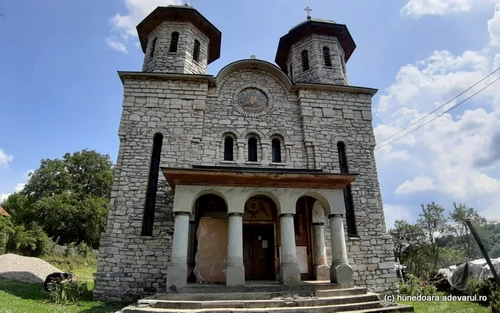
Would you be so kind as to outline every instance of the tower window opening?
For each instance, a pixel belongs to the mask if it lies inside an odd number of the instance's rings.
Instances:
[[[157,38],[154,38],[154,39],[151,44],[150,53],[150,58],[154,57],[157,41]]]
[[[152,236],[155,212],[156,198],[158,183],[159,172],[161,152],[163,140],[163,135],[159,133],[154,135],[153,142],[153,148],[151,158],[150,168],[149,175],[143,218],[141,236]]]
[[[302,70],[305,71],[309,70],[310,69],[308,56],[308,52],[307,50],[303,50],[301,54],[302,62]]]
[[[171,40],[170,44],[169,51],[170,52],[174,53],[177,52],[178,46],[179,37],[179,33],[177,32],[173,32],[171,35]]]
[[[194,43],[193,56],[193,60],[197,62],[199,62],[200,54],[200,42],[197,40],[195,40]]]
[[[324,48],[323,46],[323,52],[324,62],[326,67],[332,67],[332,61],[329,47],[325,46]]]
[[[281,142],[278,138],[274,138],[272,141],[272,162],[282,163],[281,162]]]
[[[224,160],[227,161],[233,161],[234,159],[234,151],[233,153],[234,145],[234,141],[232,137],[230,136],[226,136],[224,140]]]

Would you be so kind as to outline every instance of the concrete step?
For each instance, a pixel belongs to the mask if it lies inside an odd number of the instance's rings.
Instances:
[[[338,313],[367,313],[374,313],[401,312],[414,312],[414,308],[412,306],[397,304],[399,305],[395,305],[378,308],[349,311],[338,311]]]
[[[209,293],[168,293],[158,294],[146,299],[157,300],[167,300],[190,301],[231,300],[270,300],[274,298],[291,296],[310,297],[332,297],[341,296],[360,295],[367,294],[367,288],[363,287],[353,287],[353,288],[321,290],[313,291],[299,291],[293,292],[287,291],[265,292],[231,292]]]
[[[144,299],[138,301],[138,306],[148,306],[152,308],[160,308],[185,310],[189,309],[193,310],[223,308],[246,308],[250,309],[259,308],[301,307],[318,307],[322,306],[371,302],[379,300],[376,294],[363,294],[361,295],[315,298],[288,297],[282,298],[277,298],[269,300],[227,300],[205,301],[189,301],[167,300],[158,300]]]
[[[375,309],[383,307],[379,301],[371,301],[367,302],[328,305],[314,306],[302,307],[304,306],[282,307],[245,308],[214,308],[192,309],[181,309],[159,308],[152,308],[148,306],[132,306],[125,308],[120,312],[125,313],[236,313],[240,312],[251,313],[262,313],[266,312],[273,313],[321,313],[344,312],[359,310]]]

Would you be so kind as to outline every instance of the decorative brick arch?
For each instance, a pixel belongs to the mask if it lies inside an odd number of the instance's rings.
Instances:
[[[159,126],[154,128],[146,127],[133,127],[129,133],[135,135],[141,135],[145,137],[152,137],[157,133],[163,134],[164,138],[172,134],[169,127],[165,126]]]
[[[252,128],[250,129],[248,129],[241,133],[241,139],[243,139],[247,140],[248,135],[254,133],[258,135],[259,137],[260,143],[268,137],[262,132],[256,129]]]
[[[285,131],[281,130],[279,130],[271,129],[268,133],[268,140],[271,141],[273,137],[277,136],[281,137],[284,141],[285,145],[287,143],[291,143],[290,137],[287,135]]]
[[[226,134],[231,134],[235,136],[235,139],[241,138],[241,134],[235,129],[226,128],[218,132],[218,138],[223,141]]]

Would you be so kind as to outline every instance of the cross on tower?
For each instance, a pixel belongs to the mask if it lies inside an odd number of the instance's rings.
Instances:
[[[185,1],[185,5],[186,7],[190,7],[190,2],[191,1],[187,0]]]
[[[310,11],[311,13],[312,9],[308,6],[303,10],[307,11],[307,19],[311,19]]]

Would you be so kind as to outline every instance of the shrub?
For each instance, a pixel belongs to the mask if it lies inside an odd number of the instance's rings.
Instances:
[[[468,282],[467,287],[467,294],[472,296],[476,295],[481,296],[486,296],[489,300],[492,296],[492,295],[495,290],[495,285],[489,280],[477,280],[473,279]]]
[[[500,290],[497,290],[492,293],[490,300],[492,308],[493,308],[498,312],[500,312]]]
[[[50,239],[40,226],[36,225],[27,230],[22,224],[18,226],[14,226],[12,232],[8,238],[6,246],[6,251],[28,256],[34,256],[38,257],[49,247],[50,243]]]
[[[435,286],[431,284],[422,281],[413,275],[409,274],[406,281],[400,281],[399,283],[400,289],[400,293],[404,295],[414,296],[421,295],[428,296],[437,295],[437,290]]]
[[[47,297],[50,302],[56,304],[78,304],[84,297],[88,292],[88,288],[87,283],[80,282],[76,281],[70,281],[57,284],[49,285],[50,291],[46,292]]]
[[[81,256],[86,257],[90,254],[92,250],[86,243],[82,241],[76,246],[78,254]]]

